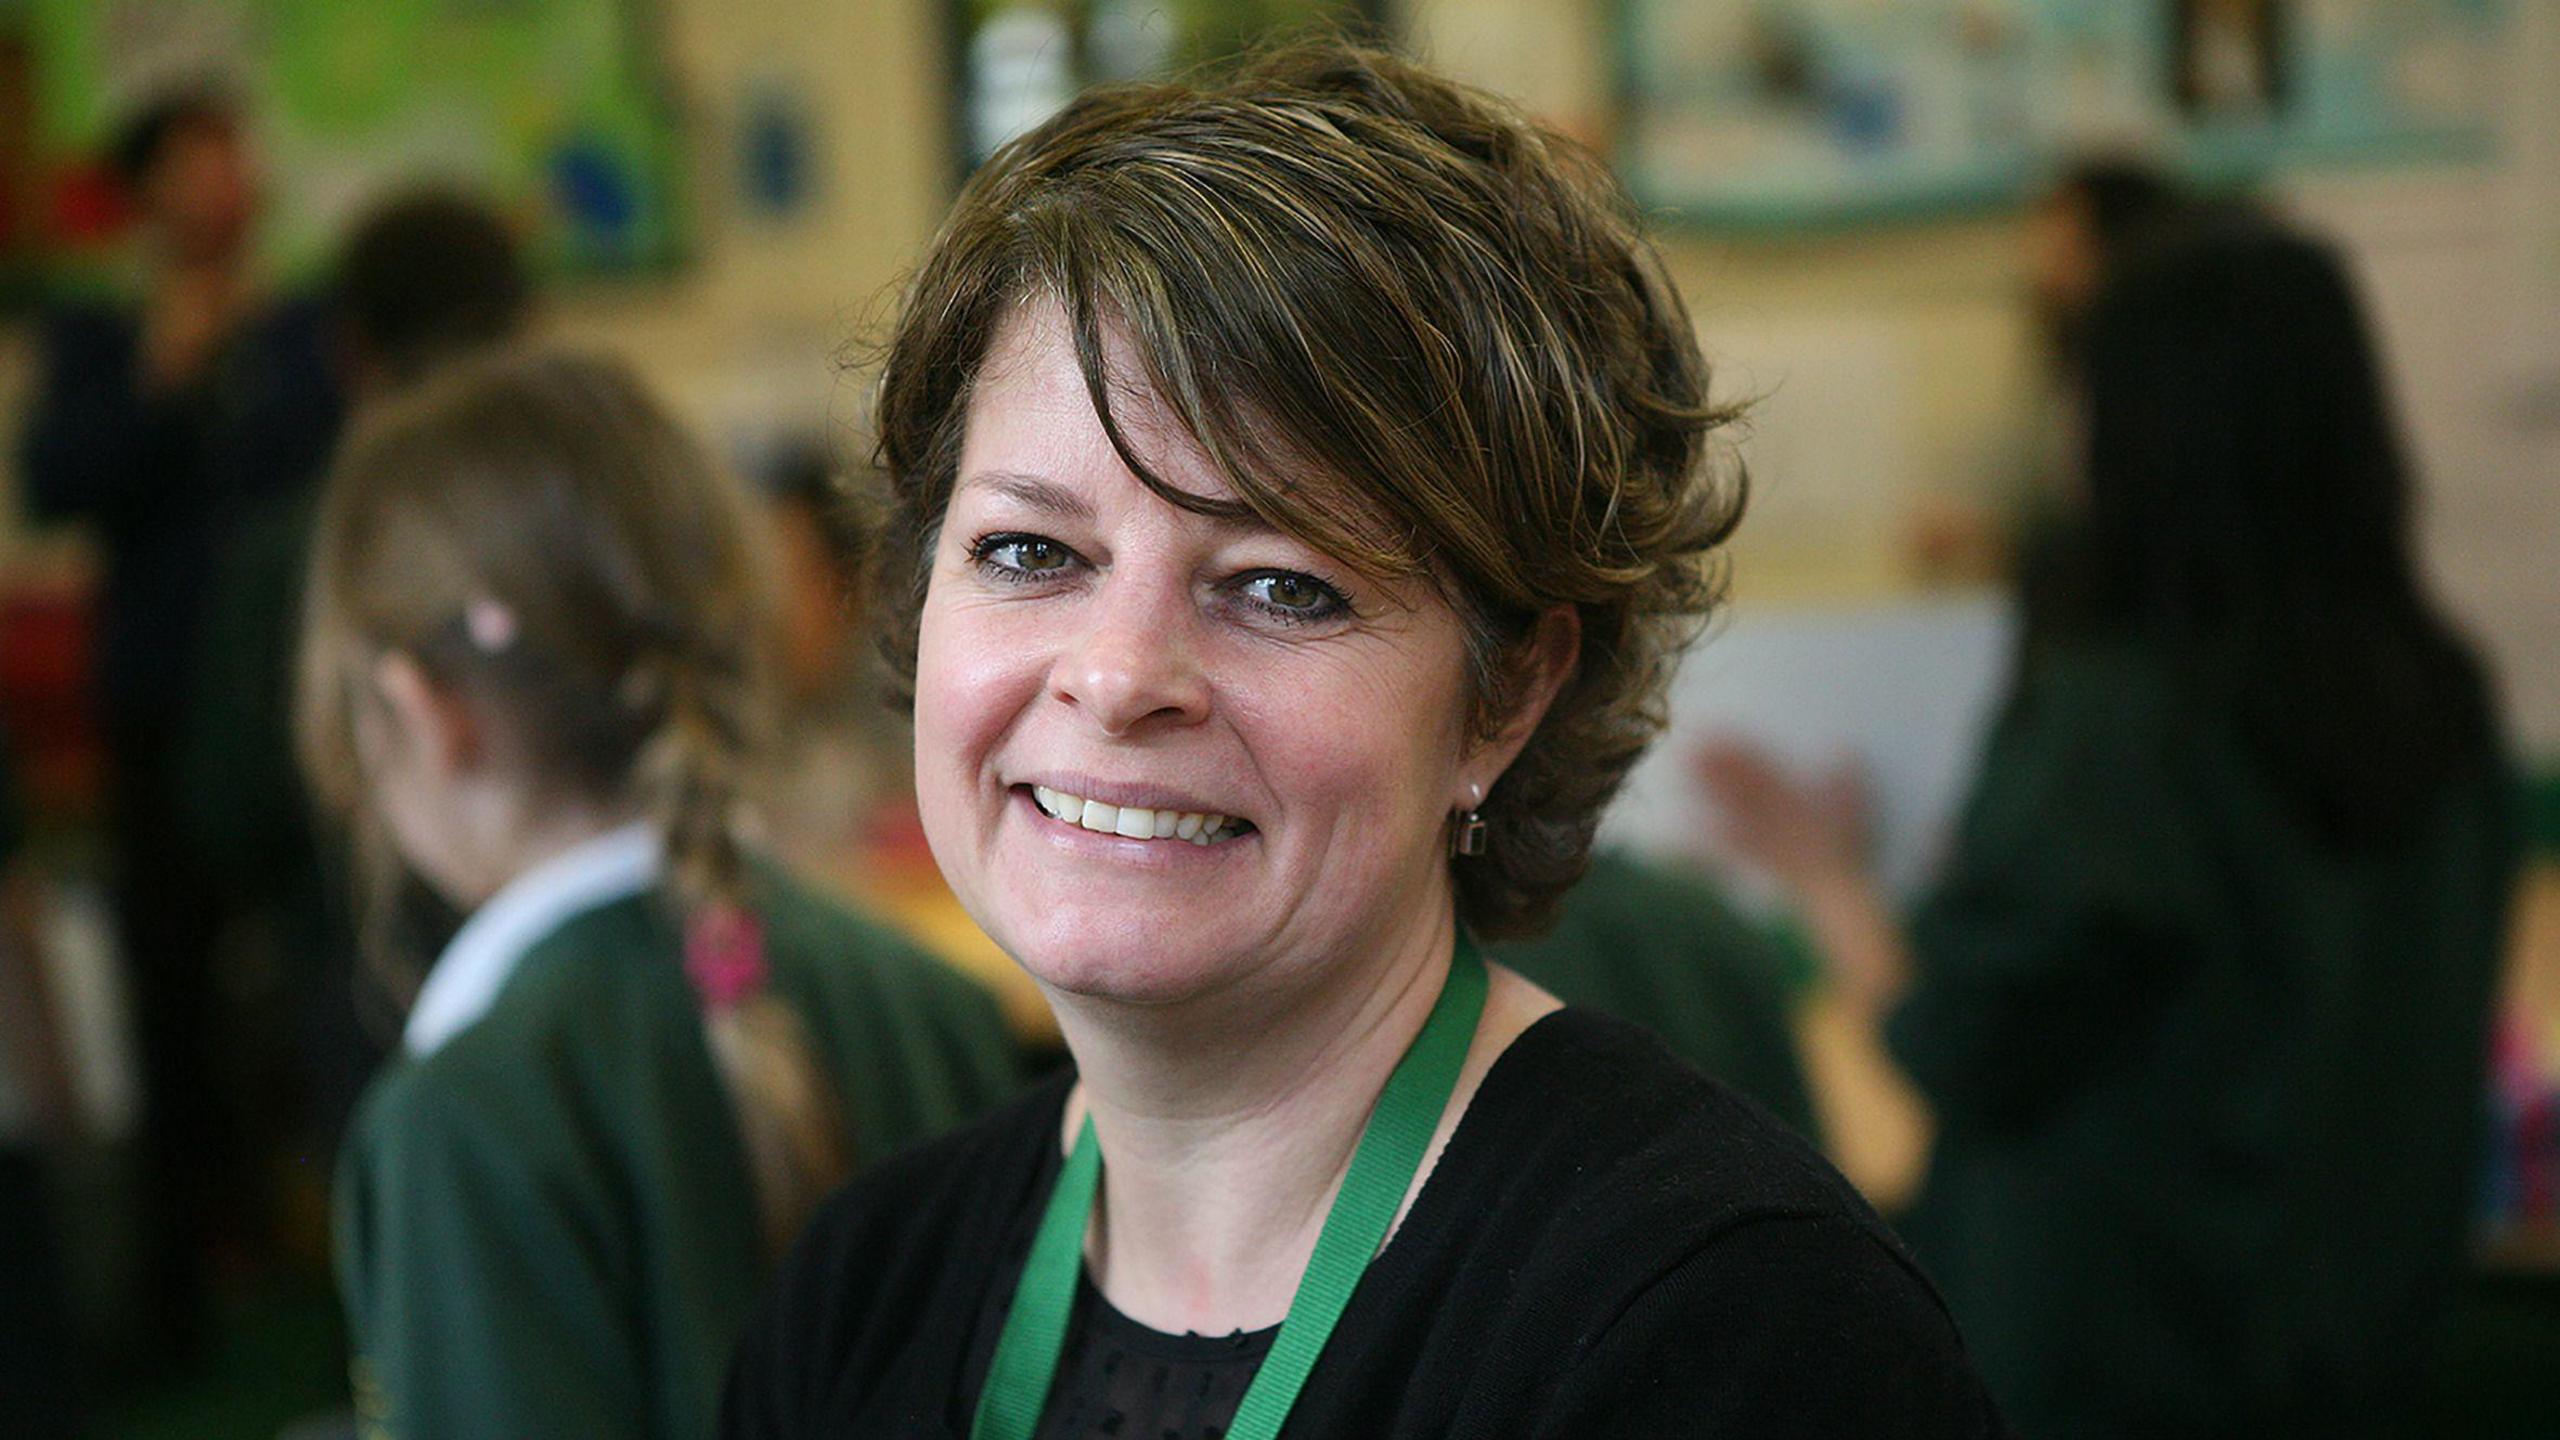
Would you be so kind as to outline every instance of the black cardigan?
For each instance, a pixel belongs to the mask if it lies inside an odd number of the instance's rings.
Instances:
[[[1288,1437],[1993,1436],[2004,1433],[1939,1299],[1893,1236],[1815,1152],[1746,1101],[1680,1065],[1650,1035],[1621,1022],[1568,1008],[1532,1026],[1492,1067],[1403,1226],[1367,1273],[1283,1431]],[[1064,1076],[976,1126],[890,1161],[831,1201],[783,1269],[743,1344],[724,1400],[725,1437],[965,1436],[1008,1295],[1058,1167]]]

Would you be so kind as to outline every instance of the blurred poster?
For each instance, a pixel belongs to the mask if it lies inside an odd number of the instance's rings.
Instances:
[[[431,181],[477,189],[517,222],[537,260],[559,271],[624,271],[662,266],[683,253],[679,127],[660,65],[655,0],[29,0],[37,159],[55,196],[73,198],[98,188],[101,146],[140,103],[175,86],[215,83],[248,102],[272,187],[270,244],[288,267],[316,261],[360,210],[399,186]],[[76,257],[114,239],[55,205],[50,248]]]
[[[2210,119],[2263,119],[2275,113],[2287,79],[2282,53],[2289,26],[2281,0],[2173,0],[2173,68],[2177,101],[2188,115]]]
[[[1151,77],[1235,53],[1269,37],[1318,26],[1332,26],[1356,33],[1380,31],[1384,21],[1385,0],[949,0],[960,75],[959,144],[964,170],[975,166],[1005,142],[1035,127],[1067,104],[1085,85]]]
[[[2139,143],[2212,179],[2298,165],[2474,161],[2492,148],[2497,50],[2509,27],[2506,0],[1848,0],[1623,0],[1619,7],[1620,164],[1646,202],[1710,225],[1782,229],[1985,208],[2017,199],[2060,154],[2086,142]]]
[[[1840,608],[1735,608],[1730,626],[1713,633],[1686,657],[1673,685],[1670,730],[1646,753],[1603,822],[1603,840],[1672,860],[1715,856],[1718,821],[1711,802],[1687,772],[1688,755],[1701,741],[1718,736],[1749,738],[1807,778],[1847,763],[1866,781],[1879,879],[1896,898],[1911,899],[1926,885],[1940,862],[1978,768],[1980,751],[2006,688],[2018,630],[2014,607],[2005,594],[1986,594]],[[1720,866],[1743,886],[1746,900],[1754,877]]]

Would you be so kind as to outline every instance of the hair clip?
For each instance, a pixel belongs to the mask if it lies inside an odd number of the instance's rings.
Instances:
[[[511,648],[517,638],[518,628],[516,619],[512,612],[496,600],[483,597],[470,601],[464,612],[465,631],[474,646],[484,653],[497,654]]]

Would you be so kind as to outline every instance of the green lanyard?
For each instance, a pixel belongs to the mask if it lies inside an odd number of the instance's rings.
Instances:
[[[1372,1257],[1377,1254],[1418,1170],[1454,1089],[1481,1015],[1488,983],[1483,962],[1461,929],[1447,980],[1423,1027],[1391,1075],[1373,1110],[1284,1321],[1226,1433],[1233,1440],[1267,1440],[1276,1435]],[[1030,1251],[980,1395],[971,1440],[1029,1440],[1045,1406],[1061,1353],[1101,1168],[1098,1144],[1089,1116],[1056,1183]]]

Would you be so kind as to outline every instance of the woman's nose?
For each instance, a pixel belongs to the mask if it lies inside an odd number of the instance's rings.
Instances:
[[[1207,717],[1209,684],[1195,657],[1193,627],[1196,618],[1186,580],[1129,573],[1107,573],[1088,603],[1085,626],[1060,656],[1051,679],[1054,696],[1080,709],[1107,734],[1119,735],[1152,725],[1188,725]]]

